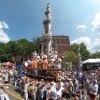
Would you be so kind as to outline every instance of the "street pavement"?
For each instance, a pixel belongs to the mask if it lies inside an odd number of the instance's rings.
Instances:
[[[9,88],[7,90],[8,95],[10,99],[11,100],[24,100],[21,96],[18,90],[18,88],[13,86],[13,85],[12,83],[10,87],[9,85]]]

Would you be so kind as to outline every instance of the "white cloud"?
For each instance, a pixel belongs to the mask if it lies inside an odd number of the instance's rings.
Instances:
[[[92,0],[93,3],[100,4],[100,0]]]
[[[1,21],[0,24],[0,29],[4,29],[2,28],[8,29],[9,27],[5,21]]]
[[[85,30],[86,29],[86,25],[82,24],[81,24],[77,26],[77,29],[80,29]]]
[[[81,37],[75,40],[71,41],[71,44],[76,43],[78,44],[83,43],[87,46],[88,49],[91,44],[91,39],[88,37]]]
[[[10,39],[8,35],[7,36],[7,32],[6,34],[3,29],[8,29],[9,27],[5,21],[0,21],[0,42],[2,42],[6,43],[10,41]]]
[[[83,43],[86,45],[88,50],[92,53],[97,52],[95,51],[100,51],[100,39],[96,39],[93,41],[88,37],[81,37],[75,40],[71,41],[71,44],[76,43],[78,44]]]
[[[91,25],[92,23],[93,29],[92,30],[96,31],[100,31],[100,12],[99,12],[95,15],[95,19],[92,21]]]
[[[100,51],[100,39],[95,39],[95,40],[92,44],[90,48],[91,52],[93,52]]]

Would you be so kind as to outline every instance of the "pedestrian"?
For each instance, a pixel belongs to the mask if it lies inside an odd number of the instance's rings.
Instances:
[[[98,91],[98,87],[97,80],[94,79],[89,88],[90,100],[96,100],[96,98]]]
[[[89,85],[89,80],[85,78],[83,81],[83,93],[84,99],[86,99],[88,94],[89,87],[90,83]]]
[[[28,89],[30,84],[29,79],[28,77],[25,81],[24,90],[24,96],[25,100],[28,100]]]
[[[8,96],[6,86],[9,86],[9,84],[4,84],[4,82],[0,73],[0,100],[10,100]]]
[[[6,72],[4,77],[4,81],[5,85],[7,83],[9,83],[9,77],[8,72]]]

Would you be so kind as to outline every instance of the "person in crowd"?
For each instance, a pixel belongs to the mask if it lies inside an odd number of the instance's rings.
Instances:
[[[33,53],[33,59],[37,57],[37,52],[35,50]]]
[[[46,70],[48,66],[48,62],[47,57],[48,56],[44,55],[42,65],[43,70],[42,71],[42,75],[45,76],[46,74]]]
[[[38,69],[39,63],[39,59],[35,58],[34,57],[33,64],[34,72],[37,77],[38,74]]]
[[[90,96],[90,100],[96,100],[96,98],[98,91],[98,87],[97,80],[95,78],[92,83],[90,85],[89,90]]]
[[[9,100],[10,100],[8,95],[7,92],[7,88],[5,87],[7,87],[11,84],[5,84],[2,78],[2,74],[0,72],[0,100],[6,100],[4,99]]]
[[[84,99],[86,99],[88,94],[89,86],[90,84],[88,79],[86,77],[83,82],[83,93]]]
[[[28,100],[28,91],[30,83],[29,78],[26,78],[24,88],[24,96],[25,100]]]
[[[67,86],[64,86],[64,89],[62,91],[62,100],[67,100],[65,99],[69,100],[70,98],[69,92]]]
[[[57,92],[56,88],[53,87],[54,83],[53,85],[53,82],[50,82],[50,85],[48,90],[47,91],[47,96],[46,100],[57,100]]]
[[[37,90],[37,81],[35,80],[31,80],[29,87],[29,93],[31,96],[32,100],[36,100]]]
[[[62,99],[62,92],[64,88],[61,86],[61,82],[59,81],[57,84],[56,88],[57,90],[57,99],[60,100]]]
[[[24,96],[24,92],[25,80],[20,78],[18,82],[19,90],[22,97]]]
[[[55,64],[56,62],[55,66],[60,69],[61,69],[62,63],[62,59],[59,57],[57,57],[56,61]]]
[[[100,100],[100,82],[98,85],[98,90],[99,100]],[[100,80],[99,79],[99,81],[100,81]]]
[[[74,80],[73,84],[74,90],[73,91],[75,95],[79,87],[79,85],[78,81],[75,77]]]
[[[17,84],[17,78],[18,78],[16,74],[14,74],[14,85],[16,88]]]
[[[69,80],[68,88],[70,97],[72,97],[73,93],[73,87],[74,89],[73,84],[72,80]]]
[[[41,94],[40,96],[40,100],[46,100],[46,92],[47,90],[46,83],[42,85],[40,90]]]
[[[38,100],[40,100],[44,98],[43,96],[43,92],[41,92],[43,87],[44,87],[45,81],[44,83],[44,79],[41,79],[38,83],[38,88],[37,92],[38,96],[37,95]]]
[[[9,74],[10,73],[6,72],[4,77],[4,81],[5,85],[7,83],[9,83]]]
[[[76,96],[75,95],[74,100],[83,100],[82,97],[82,91],[80,89],[79,94],[79,96]]]

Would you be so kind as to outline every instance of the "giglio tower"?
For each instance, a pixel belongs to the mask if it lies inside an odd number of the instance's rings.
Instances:
[[[52,44],[52,20],[51,11],[51,7],[49,3],[48,3],[46,8],[45,15],[45,19],[43,21],[43,26],[44,26],[42,35],[41,40],[41,52],[43,53],[47,53],[48,54],[50,52]]]

